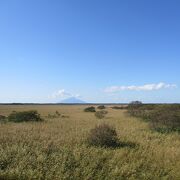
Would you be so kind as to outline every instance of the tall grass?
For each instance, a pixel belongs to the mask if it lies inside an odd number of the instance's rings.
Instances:
[[[48,180],[71,179],[146,179],[171,179],[175,180],[180,178],[180,170],[179,172],[180,163],[179,159],[180,155],[180,137],[178,133],[162,134],[150,131],[147,122],[140,121],[136,118],[127,116],[124,110],[114,110],[108,107],[107,108],[108,111],[107,118],[101,120],[97,120],[93,113],[87,113],[83,112],[84,106],[0,106],[0,114],[6,116],[13,111],[23,111],[33,109],[37,110],[46,121],[39,123],[24,122],[22,123],[13,123],[9,122],[5,124],[0,124],[0,179],[15,179],[19,180],[36,179]],[[87,146],[85,141],[91,129],[103,122],[107,123],[115,127],[117,132],[118,137],[120,137],[122,142],[132,142],[136,144],[136,147],[126,146],[114,149],[109,148],[91,147]],[[46,118],[50,112],[51,115],[57,111],[69,117],[70,118],[63,118],[59,117],[51,119]]]

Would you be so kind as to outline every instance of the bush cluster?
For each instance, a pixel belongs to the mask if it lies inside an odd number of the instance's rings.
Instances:
[[[107,124],[102,124],[98,126],[96,126],[93,130],[92,128],[88,136],[87,140],[89,145],[104,147],[116,147],[118,143],[118,139],[117,134],[115,128],[110,126]]]
[[[15,112],[15,111],[11,113],[8,117],[8,121],[15,122],[22,122],[27,121],[25,122],[32,121],[42,121],[42,118],[41,118],[39,113],[35,110],[30,110],[32,111]]]
[[[167,132],[176,131],[180,132],[180,105],[176,104],[168,105],[148,104],[141,105],[143,104],[136,105],[138,104],[134,105],[130,104],[128,107],[128,113],[133,116],[141,118],[149,122],[150,126],[151,129],[156,130],[160,132]]]

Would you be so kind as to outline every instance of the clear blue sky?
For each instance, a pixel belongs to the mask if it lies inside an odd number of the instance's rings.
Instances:
[[[132,100],[141,100],[144,102],[180,102],[180,0],[87,0],[0,0],[0,102],[58,102],[62,99],[72,96],[76,96],[88,102],[128,102]]]

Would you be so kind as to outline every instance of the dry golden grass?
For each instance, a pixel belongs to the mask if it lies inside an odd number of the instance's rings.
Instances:
[[[86,106],[64,106],[48,105],[4,106],[0,105],[0,115],[7,115],[13,111],[36,110],[40,113],[45,120],[44,122],[32,123],[27,122],[21,123],[0,123],[0,179],[18,179],[23,180],[32,179],[48,179],[52,180],[61,179],[129,179],[165,179],[176,180],[180,179],[180,135],[176,133],[166,134],[162,134],[150,131],[147,123],[127,115],[124,110],[114,110],[109,107],[107,109],[108,113],[104,119],[97,119],[93,113],[87,113],[83,111]],[[123,142],[124,146],[114,149],[90,147],[86,144],[86,139],[88,132],[98,124],[103,122],[115,126],[118,134],[119,140]],[[46,118],[49,113],[54,113],[57,111],[67,117],[61,117],[50,119]]]

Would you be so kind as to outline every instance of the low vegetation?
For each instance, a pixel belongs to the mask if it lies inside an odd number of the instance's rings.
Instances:
[[[168,105],[159,105],[151,104],[153,105],[134,104],[130,104],[128,108],[128,113],[133,116],[141,118],[144,120],[149,122],[149,125],[152,130],[155,130],[161,132],[170,132],[175,131],[180,132],[180,105],[176,104]]]
[[[11,113],[8,117],[8,121],[13,122],[28,122],[32,121],[36,122],[38,121],[42,121],[42,118],[41,118],[39,113],[35,110],[31,110],[29,111],[17,112],[15,111]]]
[[[102,110],[100,111],[95,112],[95,116],[99,119],[103,119],[108,112],[109,111]]]
[[[113,106],[112,109],[119,110],[127,109],[127,106]]]
[[[12,111],[20,112],[35,109],[45,121],[38,123],[31,122],[25,123],[0,123],[0,180],[56,180],[63,179],[67,180],[80,179],[96,179],[100,180],[129,179],[136,180],[153,179],[180,180],[180,170],[179,172],[180,163],[179,159],[180,155],[180,134],[176,132],[168,133],[159,133],[150,129],[149,126],[150,121],[146,121],[142,120],[138,117],[127,115],[127,110],[119,110],[111,109],[112,105],[106,105],[106,111],[108,111],[108,118],[104,118],[100,120],[95,117],[94,113],[87,113],[83,112],[86,105],[0,105],[0,114],[7,118]],[[87,139],[91,134],[94,139],[101,142],[95,145],[93,140],[89,145]],[[48,118],[48,114],[55,114],[57,110],[61,116],[53,119]],[[154,105],[143,106],[149,113],[154,110]],[[108,125],[108,129],[103,127],[104,131],[100,130],[91,130],[104,124]],[[107,136],[108,141],[103,139]],[[62,118],[64,114],[67,118]],[[98,137],[102,137],[103,142]],[[102,136],[98,134],[106,134]]]
[[[58,118],[62,116],[56,109],[55,113],[51,114],[50,112],[47,117],[50,119]]]
[[[92,128],[87,139],[88,144],[95,146],[106,147],[116,147],[118,143],[118,139],[117,134],[115,128],[110,126],[106,124],[100,124],[102,125],[96,126],[93,130]]]
[[[52,113],[48,113],[48,116],[47,114],[46,118],[51,119],[58,119],[65,118],[69,118],[69,115],[67,115],[63,114],[56,110],[54,114],[54,112]]]
[[[165,105],[167,106],[162,106],[157,108],[153,111],[152,112],[149,116],[150,116],[150,126],[151,128],[161,132],[170,132],[175,131],[180,132],[180,106],[168,105],[169,106]]]
[[[96,111],[95,107],[91,106],[92,107],[88,107],[83,110],[86,112],[96,112]]]

